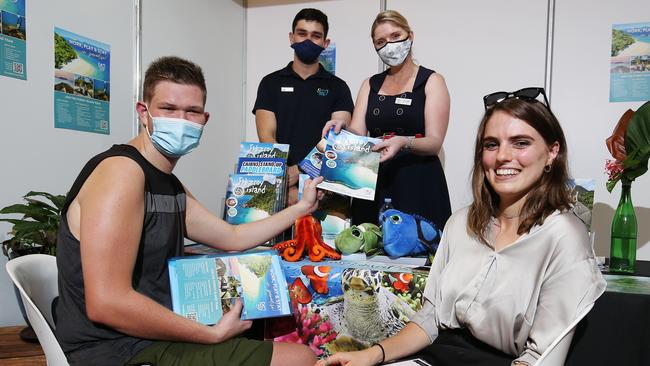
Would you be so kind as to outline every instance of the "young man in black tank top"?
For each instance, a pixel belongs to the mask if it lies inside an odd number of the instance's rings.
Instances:
[[[117,145],[92,159],[82,171],[71,190],[63,213],[58,252],[60,298],[57,307],[57,336],[71,364],[117,365],[128,364],[212,364],[213,360],[226,364],[312,365],[315,361],[315,355],[304,345],[255,341],[236,337],[251,326],[251,321],[240,321],[241,303],[237,303],[215,326],[206,326],[172,313],[167,272],[167,258],[182,254],[183,237],[224,250],[244,250],[264,242],[288,227],[298,218],[315,210],[321,193],[317,193],[315,180],[306,185],[303,199],[295,205],[259,222],[237,226],[229,225],[202,206],[172,173],[178,159],[198,146],[202,130],[210,116],[205,110],[206,88],[201,68],[191,62],[175,57],[157,59],[147,70],[144,85],[144,99],[135,106],[143,127],[139,135],[124,145]]]

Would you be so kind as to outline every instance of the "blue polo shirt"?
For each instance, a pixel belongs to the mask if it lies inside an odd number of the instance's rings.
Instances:
[[[331,113],[339,111],[347,111],[352,113],[354,106],[349,88],[343,80],[328,72],[320,64],[318,72],[304,80],[293,71],[291,61],[286,67],[264,77],[258,86],[257,97],[252,113],[254,114],[259,109],[267,110],[273,112],[277,121],[276,136],[276,142],[290,144],[290,151],[288,159],[288,165],[296,165],[317,144],[321,137],[322,129],[327,121],[331,120]]]

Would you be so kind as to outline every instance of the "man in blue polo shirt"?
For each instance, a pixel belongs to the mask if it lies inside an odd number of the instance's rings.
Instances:
[[[350,121],[353,108],[353,103],[349,88],[344,81],[325,70],[319,62],[318,56],[331,43],[327,36],[329,27],[327,17],[324,13],[316,9],[307,8],[301,10],[295,17],[292,24],[292,30],[289,34],[289,42],[294,51],[294,59],[287,66],[264,77],[258,87],[257,97],[253,110],[255,115],[258,137],[261,142],[283,143],[290,144],[288,163],[289,205],[297,202],[298,163],[320,141],[322,129],[327,121],[334,119]]]

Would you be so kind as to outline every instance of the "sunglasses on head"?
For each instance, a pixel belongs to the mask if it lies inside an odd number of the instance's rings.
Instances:
[[[537,97],[541,94],[544,99],[544,103],[548,109],[549,104],[544,88],[540,87],[527,87],[513,92],[509,92],[501,91],[492,93],[487,95],[483,97],[484,105],[486,110],[490,107],[503,101],[507,99],[513,98],[529,100],[533,101],[537,101]]]

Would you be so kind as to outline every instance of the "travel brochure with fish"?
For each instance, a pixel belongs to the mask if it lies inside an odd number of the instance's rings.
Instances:
[[[325,179],[318,187],[326,190],[357,198],[368,200],[374,200],[379,167],[380,154],[371,150],[373,146],[381,141],[380,139],[355,135],[342,129],[338,135],[331,131],[327,135],[327,144],[323,156],[323,160],[320,174]]]
[[[230,224],[236,225],[261,220],[275,213],[277,209],[276,194],[278,188],[276,182],[277,177],[273,175],[264,175],[230,174],[229,181],[225,201],[224,220]]]
[[[343,261],[312,262],[305,260],[297,262],[281,262],[289,288],[290,296],[298,329],[273,334],[274,340],[306,344],[321,358],[339,351],[350,351],[363,349],[397,333],[422,306],[423,294],[428,272],[401,266]],[[271,328],[276,329],[273,324],[282,320],[271,319]]]
[[[179,257],[170,259],[168,264],[173,310],[177,314],[203,324],[216,324],[239,298],[243,304],[241,319],[254,319],[290,315],[291,309],[287,285],[277,254],[271,251],[258,251],[250,253],[214,254],[201,256]]]

